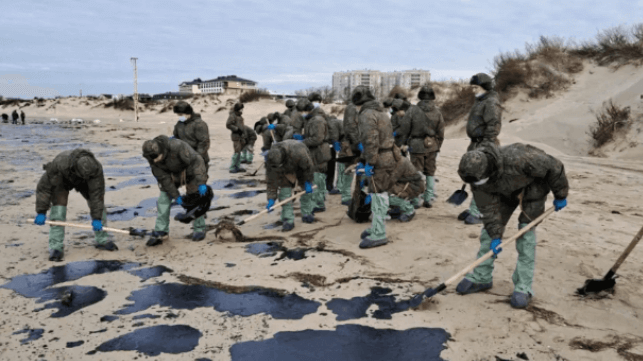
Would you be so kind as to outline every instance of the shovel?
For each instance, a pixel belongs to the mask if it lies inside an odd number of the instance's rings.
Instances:
[[[229,221],[223,221],[219,223],[216,227],[215,236],[218,236],[220,232],[224,230],[228,230],[232,232],[237,242],[241,242],[244,238],[241,232],[238,228],[239,227],[264,215],[280,207],[289,202],[299,198],[307,193],[303,191],[286,199],[277,203],[270,208],[262,211],[255,215],[250,216],[243,220],[239,221],[236,225]],[[317,185],[313,185],[313,189],[317,189]]]
[[[103,227],[103,231],[115,233],[126,234],[126,235],[143,237],[147,234],[147,230],[136,229],[130,228],[129,231],[113,228]],[[92,230],[93,226],[89,225],[72,223],[57,221],[45,221],[45,225],[46,224],[53,226],[73,227],[74,228],[88,229]],[[34,222],[34,219],[29,219],[30,222]]]
[[[584,296],[592,294],[596,294],[602,291],[606,291],[612,293],[616,282],[616,273],[618,269],[638,243],[643,236],[643,227],[641,229],[605,276],[601,279],[590,279],[586,280],[583,287],[577,289],[576,293],[579,295]]]
[[[245,174],[245,176],[256,176],[257,172],[264,166],[265,162],[262,162],[259,166],[254,172],[249,174]]]
[[[460,190],[455,191],[448,199],[447,202],[454,205],[458,206],[462,204],[467,198],[468,194],[465,190],[466,186],[466,182]]]
[[[459,280],[489,258],[493,257],[494,253],[490,249],[490,251],[462,270],[435,288],[427,289],[424,293],[415,296],[407,303],[410,308],[419,306],[423,301],[425,297],[430,298],[442,291],[446,289],[447,286],[452,284]],[[553,206],[516,234],[507,240],[503,240],[501,245],[506,246],[514,242],[523,235],[539,224],[556,210]]]

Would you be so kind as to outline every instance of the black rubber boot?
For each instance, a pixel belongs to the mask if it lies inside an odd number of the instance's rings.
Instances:
[[[64,256],[64,252],[63,251],[55,250],[50,250],[49,255],[49,261],[51,261],[58,262],[63,261]]]
[[[103,244],[96,244],[95,247],[96,249],[108,251],[117,251],[118,249],[118,248],[114,242],[110,241],[107,242]]]

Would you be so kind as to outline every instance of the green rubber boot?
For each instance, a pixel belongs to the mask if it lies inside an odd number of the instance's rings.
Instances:
[[[423,199],[426,202],[432,202],[435,195],[434,188],[435,184],[434,177],[432,176],[426,176],[426,191],[424,192]]]
[[[95,232],[95,242],[99,245],[104,245],[108,240],[108,233],[104,231],[99,231],[101,232]],[[103,227],[107,227],[107,215],[106,210],[103,210],[102,221]]]
[[[203,232],[203,234],[206,230],[206,227],[205,218],[206,217],[202,216],[193,221],[193,232],[196,233]]]
[[[326,181],[327,176],[323,173],[314,173],[314,184],[317,185],[317,188],[313,190],[313,202],[314,208],[323,209],[325,210]]]
[[[49,239],[49,249],[52,250],[64,251],[64,244],[65,226],[50,226]],[[52,206],[50,213],[50,217],[51,221],[58,221],[65,222],[66,218],[67,206]]]
[[[337,178],[337,187],[340,191],[341,195],[341,200],[343,204],[350,202],[352,198],[351,187],[353,180],[353,173],[347,174],[343,174],[347,166],[343,163],[338,163]]]
[[[231,164],[228,171],[236,173],[240,166],[241,154],[239,153],[234,153],[232,157]]]
[[[493,282],[493,274],[494,264],[495,258],[493,257],[482,263],[474,269],[472,273],[467,274],[465,278],[474,283],[479,284],[485,284]],[[484,228],[481,233],[480,240],[480,248],[477,257],[478,259],[490,251],[490,248],[492,240]]]
[[[283,224],[289,223],[294,224],[295,217],[294,212],[293,201],[284,204],[281,208],[281,220]],[[280,202],[292,196],[292,188],[285,187],[280,189],[278,196]],[[304,214],[303,210],[301,214]],[[304,208],[302,205],[302,209]]]
[[[251,164],[253,162],[253,158],[254,154],[252,152],[248,151],[246,151],[246,162],[247,164]]]

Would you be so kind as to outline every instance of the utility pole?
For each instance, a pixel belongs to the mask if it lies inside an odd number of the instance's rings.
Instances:
[[[136,65],[137,57],[133,57],[130,59],[134,67],[134,93],[133,97],[134,103],[135,121],[138,122],[138,101],[137,80],[137,63]]]

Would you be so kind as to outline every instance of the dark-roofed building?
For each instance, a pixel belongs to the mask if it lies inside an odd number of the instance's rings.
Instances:
[[[162,93],[153,95],[153,100],[171,100],[169,99],[179,100],[189,98],[193,96],[191,93],[171,92],[165,92],[167,93]]]
[[[253,81],[237,77],[236,75],[230,75],[226,76],[221,76],[214,79],[204,81],[199,78],[197,78],[192,81],[184,82],[179,85],[179,92],[185,94],[187,93],[192,94],[240,94],[245,91],[250,90],[255,90],[257,87],[257,83]]]

